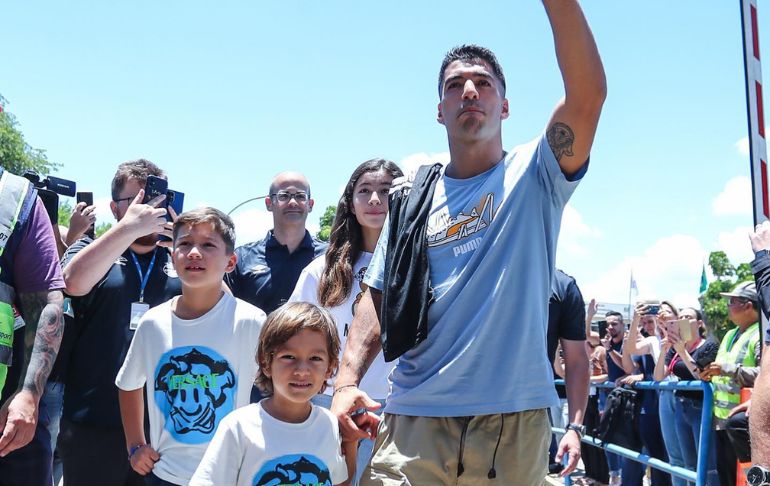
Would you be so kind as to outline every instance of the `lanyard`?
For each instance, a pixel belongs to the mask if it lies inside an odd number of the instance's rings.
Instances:
[[[153,251],[153,255],[148,267],[146,273],[143,273],[141,267],[137,258],[133,251],[130,252],[138,272],[140,280],[140,291],[139,302],[144,302],[143,298],[144,296],[144,291],[149,279],[149,277],[154,266],[157,254],[157,248]]]

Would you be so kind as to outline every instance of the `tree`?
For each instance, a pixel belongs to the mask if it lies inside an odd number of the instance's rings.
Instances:
[[[95,227],[95,238],[98,238],[103,235],[106,231],[110,229],[112,225],[112,223],[106,222],[100,222],[102,223],[97,223]]]
[[[70,219],[73,208],[71,204],[67,201],[61,201],[60,199],[58,209],[58,225],[62,226],[69,227]]]
[[[320,219],[320,229],[316,237],[323,241],[328,242],[330,236],[331,230],[336,214],[336,206],[331,205],[326,208],[324,213]]]
[[[710,252],[709,259],[709,265],[711,268],[714,276],[721,280],[731,277],[735,274],[735,269],[730,262],[725,252],[721,251]]]
[[[728,318],[727,301],[719,293],[728,292],[738,283],[753,279],[749,264],[745,263],[740,264],[737,268],[732,265],[727,256],[722,250],[709,254],[709,265],[716,280],[710,283],[707,290],[700,298],[702,308],[707,326],[720,341],[724,335],[733,325]]]
[[[0,166],[14,174],[21,175],[28,169],[46,175],[61,165],[49,161],[44,150],[34,148],[27,144],[19,128],[19,124],[14,115],[6,110],[7,102],[0,94]]]

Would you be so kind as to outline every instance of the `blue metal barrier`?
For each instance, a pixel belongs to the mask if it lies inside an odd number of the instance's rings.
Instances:
[[[703,391],[703,405],[701,419],[701,432],[698,447],[698,459],[695,471],[676,466],[633,450],[627,449],[611,443],[602,444],[602,441],[586,434],[582,439],[584,443],[603,448],[611,452],[663,471],[686,480],[695,482],[696,486],[705,486],[708,470],[708,458],[710,450],[712,433],[713,393],[710,383],[701,381],[665,381],[661,382],[649,381],[643,381],[635,383],[632,388],[646,390],[678,390]],[[595,387],[612,389],[617,386],[611,381],[599,384],[591,384]],[[554,433],[565,434],[565,429],[551,427]],[[565,479],[565,486],[571,486],[571,480],[568,475]],[[555,380],[556,385],[565,385],[564,380]]]

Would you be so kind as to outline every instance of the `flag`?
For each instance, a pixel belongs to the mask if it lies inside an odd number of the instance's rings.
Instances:
[[[634,295],[638,295],[639,292],[636,281],[633,276],[633,272],[631,272],[630,281],[630,289],[629,294],[633,293]]]
[[[699,294],[703,294],[708,288],[708,282],[706,274],[705,265],[703,265],[702,269],[702,273],[701,277]]]

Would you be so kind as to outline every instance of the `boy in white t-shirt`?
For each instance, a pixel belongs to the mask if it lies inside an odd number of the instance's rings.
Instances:
[[[141,319],[123,365],[116,378],[127,448],[132,468],[146,477],[147,485],[186,485],[197,467],[220,421],[230,412],[249,403],[251,386],[257,371],[254,354],[265,315],[261,310],[222,291],[223,275],[236,265],[234,224],[228,216],[214,208],[201,208],[181,214],[174,224],[172,262],[182,284],[182,294],[146,312]],[[143,389],[146,384],[151,441],[145,440]],[[141,303],[133,304],[141,311]]]
[[[324,389],[337,367],[340,342],[334,322],[327,311],[306,302],[294,302],[286,304],[270,314],[261,332],[258,353],[259,371],[255,382],[267,397],[260,402],[240,409],[227,416],[220,425],[191,481],[189,486],[260,485],[330,486],[349,483],[347,478],[354,477],[356,442],[342,442],[346,458],[341,456],[341,441],[337,419],[329,410],[312,404],[310,399]]]

